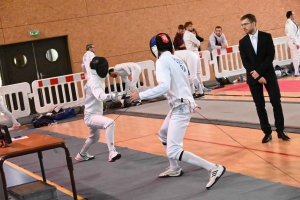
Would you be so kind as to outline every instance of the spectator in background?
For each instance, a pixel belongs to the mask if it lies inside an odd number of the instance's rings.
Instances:
[[[194,52],[199,56],[198,49],[200,46],[200,42],[196,37],[196,35],[192,33],[193,29],[193,25],[191,21],[187,22],[186,22],[184,26],[185,27],[185,31],[183,37],[184,42],[187,50],[190,50]]]
[[[174,44],[175,51],[176,50],[185,50],[186,48],[183,38],[184,31],[184,27],[181,23],[178,27],[178,31],[175,36],[173,44]]]
[[[208,50],[211,52],[215,49],[227,48],[228,47],[228,43],[225,36],[222,32],[222,28],[220,26],[216,26],[215,29],[215,31],[210,35],[208,45]]]
[[[296,22],[295,21],[295,13],[291,11],[288,11],[286,14],[287,20],[285,26],[285,30],[286,34],[288,37],[288,45],[291,50],[292,54],[292,59],[295,73],[294,74],[295,78],[296,77],[300,76],[299,69],[300,51],[300,31],[298,26]]]
[[[201,42],[200,43],[204,41],[204,39],[203,38],[199,36],[195,28],[192,30],[192,34],[193,32],[195,34],[197,39]],[[201,46],[199,46],[198,49],[198,51],[201,51]]]
[[[91,75],[89,74],[91,74],[90,63],[95,56],[95,46],[92,44],[87,44],[86,46],[86,50],[87,50],[83,57],[82,68],[82,69],[85,74],[87,80]]]

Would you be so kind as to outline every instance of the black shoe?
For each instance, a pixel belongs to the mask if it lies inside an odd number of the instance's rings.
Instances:
[[[271,139],[272,141],[272,134],[271,133],[269,134],[265,134],[264,138],[262,139],[262,143],[266,143],[270,141]]]
[[[278,137],[278,138],[286,141],[290,140],[290,137],[283,131],[279,131],[278,133],[277,131]]]
[[[204,97],[205,96],[204,93],[200,94],[198,94],[194,93],[193,96],[194,99]]]

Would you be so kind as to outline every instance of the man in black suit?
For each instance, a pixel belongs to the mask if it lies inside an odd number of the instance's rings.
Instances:
[[[262,143],[266,143],[272,140],[272,132],[265,107],[265,101],[263,91],[263,87],[264,85],[269,95],[270,101],[273,107],[275,122],[276,131],[278,135],[278,138],[282,138],[284,140],[289,140],[289,138],[284,131],[284,118],[280,99],[281,97],[280,91],[273,65],[273,61],[275,53],[275,49],[271,35],[271,34],[257,30],[256,25],[256,17],[252,14],[245,14],[241,19],[241,26],[246,34],[239,42],[240,55],[242,60],[243,65],[246,70],[247,78],[247,83],[249,86],[253,99],[255,103],[262,131],[265,133]]]

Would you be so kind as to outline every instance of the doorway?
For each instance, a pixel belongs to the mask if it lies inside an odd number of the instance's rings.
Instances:
[[[0,46],[0,61],[2,85],[6,85],[15,84],[23,82],[27,82],[31,85],[32,82],[39,79],[49,78],[59,76],[70,74],[72,73],[72,69],[71,64],[68,47],[67,36],[53,38],[40,40]],[[30,101],[31,112],[36,113],[34,106],[33,98]]]

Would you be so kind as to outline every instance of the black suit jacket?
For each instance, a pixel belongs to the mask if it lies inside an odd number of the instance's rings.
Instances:
[[[264,77],[268,83],[268,81],[273,79],[277,79],[274,69],[273,64],[275,53],[275,49],[272,38],[271,34],[264,32],[258,31],[257,54],[255,54],[250,38],[248,34],[243,37],[239,42],[239,46],[240,54],[244,68],[246,69],[247,79],[247,83],[251,85],[258,83],[259,78]],[[254,79],[250,73],[250,72],[254,70],[260,75],[257,79]]]

